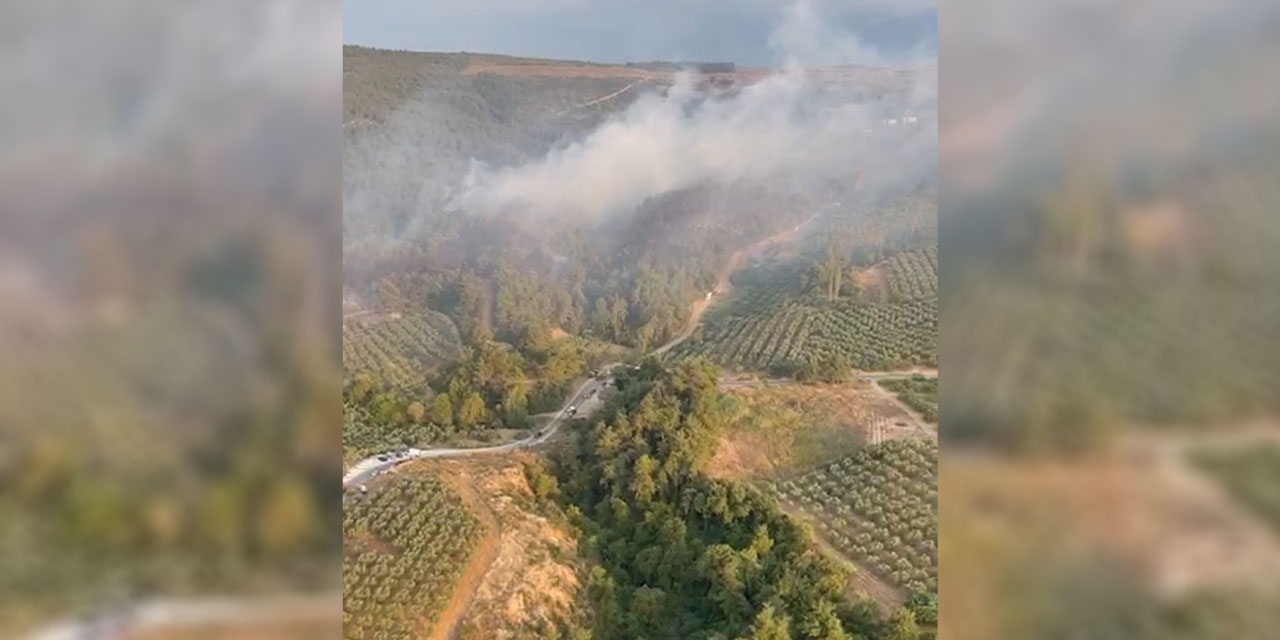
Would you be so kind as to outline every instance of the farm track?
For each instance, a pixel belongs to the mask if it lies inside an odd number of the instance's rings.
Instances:
[[[770,246],[787,241],[818,217],[821,213],[816,213],[794,228],[783,231],[763,239],[746,248],[735,251],[725,265],[718,273],[713,295],[710,300],[700,299],[693,302],[689,321],[683,331],[676,337],[653,351],[651,355],[660,356],[686,340],[694,333],[704,312],[719,300],[725,299],[732,290],[731,276],[742,268],[748,257]]]
[[[898,398],[897,394],[880,386],[879,380],[887,378],[881,377],[879,378],[870,378],[870,386],[880,395],[891,402],[911,418],[913,424],[923,437],[938,438],[937,425],[929,422],[916,410]]]
[[[451,477],[449,484],[457,492],[467,507],[479,518],[486,528],[486,533],[474,551],[459,579],[455,584],[449,600],[431,631],[428,640],[451,640],[457,637],[462,623],[471,607],[481,583],[498,557],[502,532],[501,522],[479,494],[470,477]]]
[[[635,83],[632,82],[618,90],[610,93],[576,105],[571,109],[560,114],[563,115],[573,110],[585,108],[607,101],[619,96],[633,88]]]

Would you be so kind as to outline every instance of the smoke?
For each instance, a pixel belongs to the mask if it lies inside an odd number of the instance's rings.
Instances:
[[[474,163],[452,205],[465,211],[515,210],[529,216],[550,215],[584,221],[629,211],[650,196],[705,183],[731,184],[742,181],[765,183],[778,190],[803,192],[830,180],[849,180],[856,174],[878,177],[870,183],[916,179],[936,162],[936,130],[932,113],[936,100],[936,72],[933,67],[913,67],[898,75],[861,68],[815,69],[811,66],[884,62],[875,50],[825,24],[807,3],[796,3],[787,9],[769,44],[786,51],[787,67],[737,91],[714,92],[698,87],[695,77],[682,74],[664,95],[648,94],[583,139],[553,150],[537,161],[503,168]],[[867,100],[866,83],[886,81],[889,99]]]
[[[937,64],[879,66],[889,58],[822,18],[823,11],[801,1],[780,12],[776,30],[757,44],[788,63],[778,70],[740,70],[731,88],[696,75],[679,75],[669,82],[638,82],[618,99],[634,101],[611,116],[553,105],[548,95],[565,89],[576,103],[615,92],[623,86],[615,79],[463,75],[443,65],[424,70],[429,88],[400,106],[380,124],[361,119],[359,107],[344,123],[344,252],[347,273],[426,243],[435,246],[454,236],[462,219],[499,215],[532,231],[563,230],[563,224],[590,226],[632,215],[644,199],[696,186],[751,184],[781,196],[798,195],[813,201],[839,199],[830,189],[849,190],[854,183],[865,196],[894,185],[912,186],[935,177],[937,164]],[[349,87],[348,100],[369,100]]]

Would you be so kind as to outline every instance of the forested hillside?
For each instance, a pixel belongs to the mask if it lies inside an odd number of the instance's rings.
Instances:
[[[600,373],[603,381],[591,411],[527,452],[553,458],[527,467],[537,506],[576,538],[580,585],[562,584],[574,621],[548,633],[554,637],[724,639],[807,638],[901,640],[929,637],[936,618],[928,465],[902,467],[912,474],[913,515],[887,538],[875,530],[891,521],[875,495],[857,502],[866,523],[834,554],[761,487],[708,474],[706,464],[729,420],[718,387],[719,363],[780,371],[804,381],[844,382],[853,366],[868,369],[935,361],[936,338],[936,190],[928,128],[879,126],[880,118],[919,107],[908,103],[909,76],[853,68],[791,77],[725,66],[601,65],[477,55],[390,52],[348,47],[343,58],[346,78],[344,220],[344,460],[348,463],[408,447],[462,447],[540,433],[580,379]],[[872,396],[855,394],[844,418],[824,421],[852,453],[865,445],[868,426],[887,421],[864,405]],[[870,580],[891,583],[889,598],[870,599],[854,586],[852,561],[868,564]],[[757,144],[775,139],[799,141],[780,164]],[[841,162],[841,141],[856,140],[874,162]],[[371,593],[404,572],[385,566],[386,580],[360,582]],[[858,274],[869,267],[892,273],[868,284]],[[393,481],[369,475],[371,496]],[[388,462],[387,474],[410,473]]]
[[[661,104],[668,92],[685,92],[686,108],[718,114],[764,76],[758,70],[717,72],[722,81],[682,86],[674,71],[477,55],[398,52],[344,48],[344,284],[355,318],[346,323],[349,433],[348,450],[421,442],[502,428],[525,428],[527,415],[550,409],[564,395],[566,382],[604,361],[604,354],[644,353],[677,337],[689,326],[691,304],[713,289],[734,252],[821,216],[822,234],[842,243],[843,267],[887,248],[926,246],[933,227],[928,170],[918,182],[905,170],[902,184],[884,184],[784,173],[775,181],[712,178],[688,181],[679,178],[630,204],[587,215],[479,200],[470,191],[478,177],[525,165],[550,167],[616,128],[635,125],[630,106]],[[833,109],[866,100],[877,112],[893,108],[907,84],[832,73],[797,102],[795,118],[819,118],[811,102]],[[932,315],[910,312],[926,335],[889,349],[844,353],[852,365],[867,367],[932,358]],[[420,328],[412,318],[437,318],[442,314],[457,328],[458,349],[439,321]],[[570,188],[593,192],[606,189],[603,176]],[[636,161],[634,171],[651,172],[649,161]],[[807,291],[816,287],[807,280],[796,285]],[[828,341],[844,340],[838,328]],[[395,342],[405,353],[389,353]]]
[[[669,371],[651,362],[619,381],[620,399],[580,432],[576,446],[558,459],[560,498],[588,541],[587,552],[600,563],[587,588],[595,612],[595,638],[824,638],[905,639],[918,637],[915,611],[903,608],[886,621],[868,602],[849,602],[844,593],[846,568],[835,563],[812,547],[809,533],[780,511],[772,498],[744,484],[707,478],[702,469],[724,420],[718,401],[716,367],[693,360]]]

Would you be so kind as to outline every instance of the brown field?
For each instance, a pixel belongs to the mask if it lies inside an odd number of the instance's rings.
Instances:
[[[618,79],[668,84],[674,83],[676,72],[652,70],[633,66],[566,61],[513,59],[502,57],[471,56],[460,73],[464,75],[489,74],[522,77],[581,77]],[[848,84],[875,91],[889,91],[902,90],[911,86],[916,74],[929,69],[906,67],[868,67],[846,66],[807,68],[805,74],[820,84],[833,85]],[[733,85],[750,84],[778,72],[774,69],[741,67],[734,72],[703,74],[698,77],[710,84]]]
[[[764,384],[756,386],[722,385],[722,389],[734,401],[729,424],[708,466],[707,472],[714,477],[733,479],[770,478],[804,471],[853,452],[869,440],[873,428],[878,427],[883,437],[908,437],[916,431],[909,416],[894,402],[872,388],[870,383],[832,385]]]

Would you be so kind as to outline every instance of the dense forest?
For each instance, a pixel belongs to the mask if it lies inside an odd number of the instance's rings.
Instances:
[[[587,552],[599,563],[587,586],[595,617],[595,638],[748,638],[753,640],[799,638],[906,640],[921,637],[916,616],[929,616],[928,603],[917,602],[884,620],[868,602],[850,602],[844,594],[845,568],[813,549],[808,532],[779,510],[772,499],[748,485],[710,479],[700,471],[722,424],[715,366],[694,360],[668,370],[651,360],[618,380],[619,393],[614,403],[578,432],[577,445],[557,459],[557,493],[571,519],[582,529]]]

